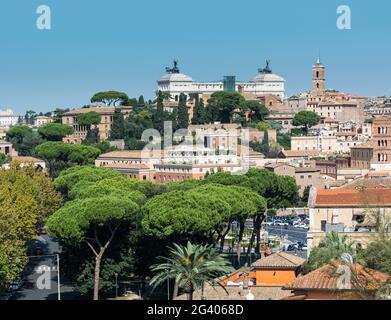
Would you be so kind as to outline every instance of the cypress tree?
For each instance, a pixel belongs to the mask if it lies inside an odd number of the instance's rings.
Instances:
[[[121,111],[121,109],[117,108],[116,108],[114,113],[112,126],[111,127],[110,136],[110,140],[123,139],[124,137],[124,128],[125,124],[124,117]]]
[[[188,128],[189,123],[189,119],[188,108],[186,102],[186,96],[182,93],[181,92],[179,99],[178,109],[177,120],[178,118],[177,122],[178,128]]]
[[[164,125],[164,113],[163,96],[161,92],[159,90],[157,100],[156,110],[153,115],[153,127],[161,133],[163,133]]]
[[[269,144],[268,131],[266,130],[264,130],[264,134],[263,139],[261,145],[261,149],[262,151],[266,156],[269,152]]]
[[[198,93],[195,100],[195,106],[193,111],[192,124],[196,125],[199,124],[205,124],[205,122],[207,122],[206,116],[205,112],[206,113],[203,102],[203,99],[200,99]]]

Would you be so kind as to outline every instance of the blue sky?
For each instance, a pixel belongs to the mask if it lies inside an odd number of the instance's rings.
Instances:
[[[390,62],[391,44],[389,37],[391,29],[391,5],[389,1],[279,0],[231,0],[145,0],[141,1],[125,0],[38,0],[2,0],[0,4],[0,108],[10,107],[20,113],[31,108],[37,111],[47,111],[57,107],[77,107],[88,103],[90,98],[95,92],[103,90],[121,90],[133,96],[154,97],[157,79],[164,74],[164,68],[171,64],[172,58],[177,58],[182,72],[192,76],[197,81],[210,81],[222,79],[224,75],[235,74],[239,80],[249,80],[255,75],[258,67],[264,66],[265,59],[271,59],[272,70],[286,78],[286,94],[293,94],[309,88],[311,84],[311,66],[320,48],[322,61],[327,67],[327,87],[362,95],[391,95],[391,66]],[[42,4],[49,5],[52,11],[52,31],[41,31],[36,28],[36,8]],[[352,11],[352,29],[343,31],[336,28],[337,13],[336,8],[342,4],[349,5]]]

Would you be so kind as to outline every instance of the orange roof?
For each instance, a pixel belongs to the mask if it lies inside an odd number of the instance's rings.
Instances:
[[[278,252],[263,258],[262,258],[254,262],[251,266],[257,269],[260,268],[291,268],[295,269],[302,265],[305,261],[306,260],[302,258],[285,252]]]
[[[368,188],[363,190],[349,189],[338,189],[322,190],[318,190],[316,196],[315,207],[361,207],[369,205],[382,207],[387,206],[391,206],[391,188],[381,189]]]
[[[303,276],[298,277],[295,281],[284,287],[285,290],[327,290],[341,290],[338,285],[338,279],[341,275],[337,271],[338,267],[342,265],[342,263],[338,262],[333,264],[328,264],[317,269]],[[361,289],[370,290],[376,290],[389,280],[389,276],[381,272],[361,266],[360,264],[344,264],[352,271],[351,282],[351,290],[357,290]]]

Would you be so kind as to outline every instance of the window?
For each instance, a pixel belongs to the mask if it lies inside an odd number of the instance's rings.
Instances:
[[[326,220],[321,220],[321,231],[325,232],[326,230]]]

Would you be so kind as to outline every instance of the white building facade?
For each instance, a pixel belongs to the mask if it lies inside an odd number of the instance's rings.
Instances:
[[[224,85],[223,81],[217,82],[194,82],[190,76],[180,73],[175,60],[173,68],[166,68],[167,74],[161,77],[158,81],[158,91],[170,94],[170,101],[178,101],[181,93],[185,94],[188,99],[197,94],[201,97],[204,95],[209,95],[218,91],[224,91]],[[256,95],[273,95],[278,96],[282,101],[285,97],[285,80],[280,76],[272,73],[267,61],[266,68],[258,70],[258,74],[251,80],[248,82],[235,82],[235,91],[238,92],[250,93]]]
[[[5,111],[1,110],[0,111],[0,127],[3,128],[8,128],[18,123],[19,116],[14,113],[11,109],[6,109]]]

